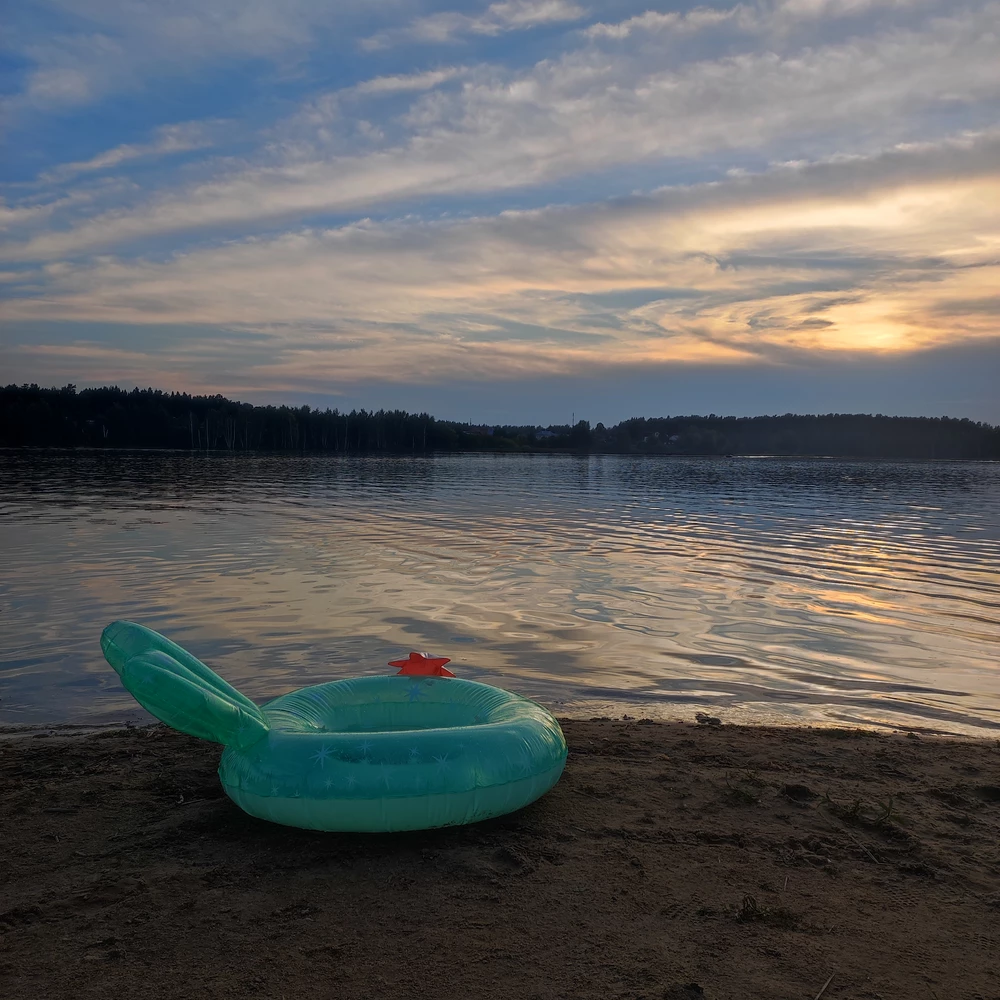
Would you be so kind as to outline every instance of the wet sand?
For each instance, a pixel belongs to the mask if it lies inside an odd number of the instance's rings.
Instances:
[[[0,735],[0,996],[7,998],[456,998],[643,998],[669,1000],[818,997],[890,999],[1000,998],[1000,742],[845,731],[609,721],[563,721],[571,752],[564,777],[551,793],[520,813],[474,826],[393,836],[323,835],[274,826],[245,816],[223,795],[215,773],[219,749],[158,727],[91,734]]]

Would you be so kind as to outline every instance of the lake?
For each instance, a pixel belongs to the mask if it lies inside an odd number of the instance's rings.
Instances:
[[[983,463],[862,462],[757,458],[710,459],[461,454],[414,458],[331,457],[224,454],[0,451],[0,724],[97,723],[147,719],[101,656],[98,639],[104,624],[119,617],[140,621],[184,645],[256,701],[335,677],[390,671],[385,662],[414,648],[450,656],[457,675],[507,687],[547,704],[558,714],[691,718],[700,710],[733,722],[887,726],[1000,736],[1000,465]]]

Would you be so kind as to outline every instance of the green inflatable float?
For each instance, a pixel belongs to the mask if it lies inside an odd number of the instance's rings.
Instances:
[[[385,832],[433,828],[474,822],[514,811],[539,798],[557,782],[565,765],[567,746],[556,718],[535,702],[491,686],[456,678],[442,667],[447,660],[410,654],[398,675],[351,678],[300,689],[258,707],[188,652],[156,632],[135,623],[118,621],[105,628],[100,641],[105,657],[140,704],[169,727],[225,745],[218,772],[226,794],[249,815],[287,825],[322,831]]]

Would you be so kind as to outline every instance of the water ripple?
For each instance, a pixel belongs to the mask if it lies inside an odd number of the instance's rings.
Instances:
[[[320,679],[381,670],[387,659],[410,648],[438,650],[453,657],[457,673],[506,685],[572,714],[690,715],[699,706],[742,720],[898,725],[981,734],[1000,729],[1000,573],[1000,465],[966,463],[887,463],[753,459],[708,460],[466,455],[403,459],[80,452],[0,452],[0,722],[109,721],[138,715],[101,656],[96,640],[104,623],[119,616],[141,620],[186,644],[252,697],[263,699]]]

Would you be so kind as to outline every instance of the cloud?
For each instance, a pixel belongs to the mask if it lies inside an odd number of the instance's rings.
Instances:
[[[101,153],[87,160],[62,164],[42,174],[39,179],[46,183],[60,183],[80,174],[109,170],[131,160],[152,158],[206,148],[213,144],[208,134],[211,123],[202,121],[167,125],[155,129],[152,141],[144,144],[122,144]]]
[[[899,355],[997,336],[996,287],[1000,287],[1000,137],[993,135],[792,167],[712,183],[668,188],[653,195],[590,205],[515,212],[447,222],[359,222],[333,229],[309,229],[177,254],[165,262],[100,259],[81,265],[57,264],[24,276],[35,287],[7,292],[6,321],[69,320],[127,324],[165,323],[225,327],[236,342],[241,329],[269,337],[267,369],[285,385],[300,379],[431,381],[451,378],[514,377],[529,373],[570,374],[649,363],[784,364],[793,359]],[[219,351],[204,342],[196,349],[179,344],[171,354],[193,368],[198,351]]]
[[[934,0],[776,0],[770,3],[741,3],[729,8],[699,6],[686,11],[661,12],[650,10],[618,22],[595,22],[584,31],[591,38],[621,40],[636,34],[649,34],[660,36],[666,33],[682,36],[722,26],[729,27],[745,33],[765,34],[772,38],[804,25],[857,18],[873,14],[918,12],[932,4]]]
[[[25,198],[12,205],[0,196],[0,232],[11,229],[36,226],[43,223],[59,212],[86,204],[93,200],[94,192],[86,190],[76,190],[67,194],[55,195],[48,191]]]
[[[221,227],[238,227],[326,212],[357,212],[407,199],[513,190],[623,166],[777,148],[792,141],[795,148],[836,149],[847,135],[862,136],[860,152],[913,138],[912,123],[960,106],[972,107],[1000,99],[1000,62],[995,57],[994,35],[1000,26],[1000,4],[993,3],[868,37],[852,37],[835,44],[749,52],[672,64],[657,47],[609,55],[589,45],[515,74],[480,70],[453,91],[421,92],[390,134],[377,128],[364,131],[365,151],[326,153],[310,144],[308,131],[293,145],[294,155],[283,161],[241,166],[212,180],[93,217],[62,230],[50,229],[25,243],[0,248],[2,257],[50,258],[157,234]],[[329,129],[324,115],[302,115],[303,128]]]
[[[345,0],[332,4],[310,0],[173,0],[169,3],[122,3],[117,0],[41,0],[38,12],[43,17],[46,30],[40,38],[23,38],[12,30],[7,44],[31,64],[22,93],[5,101],[9,116],[91,103],[120,90],[134,91],[153,79],[186,76],[221,60],[264,59],[276,64],[299,61],[326,32],[349,24],[367,4]]]
[[[36,221],[42,216],[51,214],[54,209],[54,205],[24,205],[8,206],[4,200],[0,198],[0,231],[31,221]]]
[[[57,36],[27,46],[24,55],[35,65],[28,75],[23,96],[6,101],[8,109],[17,109],[18,104],[36,108],[81,104],[89,101],[102,92],[113,67],[128,61],[127,51],[119,42],[107,34],[97,32],[70,36]]]
[[[742,4],[728,9],[699,7],[685,13],[680,11],[660,12],[650,10],[617,23],[598,22],[589,26],[584,33],[591,38],[625,39],[637,32],[657,34],[668,31],[679,34],[691,33],[729,22],[734,22],[745,28],[758,22],[757,11]]]
[[[351,89],[354,93],[367,95],[424,91],[432,89],[443,83],[462,75],[465,71],[462,67],[449,67],[440,69],[410,74],[383,76],[371,79],[358,84]]]
[[[574,22],[584,17],[587,11],[571,0],[503,0],[490,5],[483,14],[472,15],[454,11],[442,12],[416,19],[405,27],[385,29],[361,41],[361,48],[368,51],[374,51],[405,43],[446,43],[455,41],[465,36],[494,36],[513,31],[523,30],[544,25]]]

